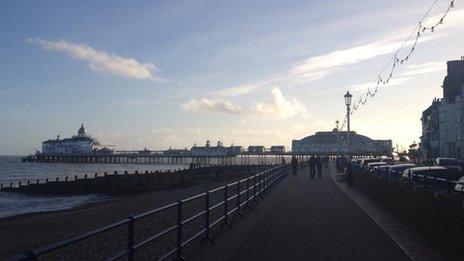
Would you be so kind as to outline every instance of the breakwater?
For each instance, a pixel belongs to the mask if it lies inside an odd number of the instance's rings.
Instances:
[[[0,184],[0,191],[37,194],[60,195],[77,195],[94,194],[125,195],[165,189],[184,187],[193,185],[199,182],[228,180],[246,177],[264,169],[269,168],[270,165],[224,165],[218,166],[199,167],[192,169],[184,169],[148,172],[150,171],[129,173],[127,171],[123,173],[118,172],[88,175],[80,178],[78,176],[52,179],[38,180],[31,181],[5,184]]]

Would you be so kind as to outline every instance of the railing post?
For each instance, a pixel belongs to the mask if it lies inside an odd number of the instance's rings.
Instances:
[[[182,256],[182,240],[183,242],[182,235],[182,200],[180,200],[178,201],[177,212],[177,240],[176,244],[177,248],[177,259],[180,260],[184,260],[184,258]]]
[[[212,243],[214,244],[214,241],[211,235],[210,218],[210,192],[208,191],[206,191],[205,200],[205,212],[206,210],[205,217],[205,224],[206,234],[205,239],[204,237],[201,241],[202,244],[205,240],[209,240]]]
[[[243,217],[243,213],[242,215],[240,204],[241,204],[241,198],[240,200],[241,194],[240,195],[241,190],[240,183],[240,178],[237,182],[237,187],[236,194],[237,198],[236,202],[237,206],[237,211],[235,215],[236,216],[238,216]]]
[[[253,189],[253,202],[259,202],[256,200],[257,192],[257,183],[256,181],[257,175],[256,173],[253,177],[253,184],[254,182]]]
[[[222,228],[225,224],[226,225],[230,228],[231,228],[231,225],[229,221],[228,208],[228,185],[225,185],[224,188],[224,221],[221,225]]]
[[[129,252],[128,256],[127,257],[128,261],[133,261],[134,259],[134,245],[135,239],[134,241],[135,235],[134,236],[135,217],[133,216],[129,216],[128,219],[129,220],[128,227],[128,234],[127,249]]]
[[[250,202],[250,197],[249,193],[250,189],[250,178],[248,175],[246,183],[247,188],[246,191],[246,202],[247,202],[246,204],[249,209],[251,209]]]

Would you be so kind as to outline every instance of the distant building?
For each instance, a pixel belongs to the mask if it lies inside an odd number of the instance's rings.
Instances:
[[[434,99],[431,106],[423,111],[421,119],[422,124],[422,128],[421,145],[422,158],[429,159],[436,158],[440,156],[440,145],[439,122],[440,124],[439,115],[439,106],[441,102],[439,99]]]
[[[247,152],[250,153],[264,153],[265,151],[265,147],[261,145],[256,145],[258,146],[249,146]]]
[[[102,147],[99,142],[88,134],[83,125],[82,124],[78,131],[76,136],[72,136],[71,138],[60,139],[58,135],[56,139],[52,139],[42,142],[42,154],[47,155],[65,155],[88,154],[101,152],[112,153],[112,149]]]
[[[224,147],[222,143],[218,140],[217,146],[212,146],[210,145],[210,141],[208,140],[205,145],[206,146],[198,146],[194,145],[191,149],[191,155],[194,157],[225,157],[228,155],[228,151],[226,147]]]
[[[286,151],[286,150],[285,146],[281,145],[275,145],[270,147],[270,152],[274,154],[278,154],[285,153]]]
[[[243,153],[244,150],[242,146],[236,146],[232,145],[229,147],[227,147],[227,154],[233,156]]]
[[[464,57],[461,57],[461,60],[447,61],[447,75],[444,80],[443,85],[443,97],[441,100],[435,99],[429,107],[423,112],[421,120],[422,122],[422,130],[421,143],[422,157],[425,159],[433,159],[437,157],[451,157],[459,159],[464,159],[463,150],[464,146],[463,137],[463,130],[464,126],[463,121],[464,99],[463,91],[464,85]]]
[[[176,156],[188,156],[190,155],[190,151],[187,149],[173,149],[169,148],[168,150],[164,150],[163,153],[163,155]]]
[[[346,142],[348,131],[339,131],[336,128],[332,131],[318,132],[314,135],[309,136],[299,140],[292,140],[292,153],[297,154],[330,154],[335,155],[346,154],[348,150]],[[390,155],[392,152],[392,140],[373,140],[366,136],[360,135],[353,131],[350,131],[351,147],[351,151],[353,155]]]

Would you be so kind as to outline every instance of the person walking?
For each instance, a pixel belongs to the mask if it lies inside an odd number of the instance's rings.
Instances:
[[[295,176],[297,174],[298,162],[298,161],[295,155],[293,155],[291,160],[292,172]]]
[[[322,176],[323,163],[321,157],[318,156],[316,160],[316,164],[318,176],[318,178],[321,178]]]
[[[316,158],[313,156],[311,156],[309,160],[310,174],[311,178],[314,178],[315,174],[316,164]]]

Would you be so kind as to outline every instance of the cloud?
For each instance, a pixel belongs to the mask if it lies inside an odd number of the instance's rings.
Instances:
[[[26,41],[35,44],[39,44],[43,49],[57,51],[65,53],[77,59],[88,62],[88,66],[92,71],[101,72],[107,72],[119,76],[141,80],[159,80],[161,79],[152,73],[159,70],[157,68],[153,63],[140,63],[134,59],[121,57],[116,55],[98,51],[84,44],[78,44],[72,43],[62,40],[54,42],[38,38],[27,38]]]
[[[252,107],[251,111],[256,114],[261,115],[280,118],[288,118],[300,114],[306,116],[307,114],[305,106],[301,103],[295,98],[292,98],[289,100],[286,99],[280,89],[275,86],[271,91],[271,97],[264,101],[258,102]]]
[[[255,90],[260,87],[259,85],[247,84],[243,85],[242,85],[230,87],[211,92],[210,94],[215,96],[222,97],[232,97],[244,95],[249,93]]]
[[[114,104],[118,106],[131,107],[149,107],[159,105],[160,103],[159,101],[149,100],[136,100],[132,101],[128,101],[118,102]]]
[[[402,76],[413,76],[428,73],[434,72],[445,71],[447,66],[445,62],[428,62],[416,65],[411,65],[407,67],[407,71],[404,73],[400,75]]]
[[[196,99],[192,99],[181,106],[184,110],[199,112],[215,112],[231,114],[236,115],[242,115],[243,111],[241,107],[237,105],[230,101],[224,100],[212,100],[207,98],[203,98],[198,100]]]
[[[228,100],[214,100],[206,98],[198,99],[192,99],[180,106],[185,110],[199,112],[210,112],[223,113],[249,117],[263,116],[284,119],[300,114],[306,117],[308,114],[304,105],[295,98],[290,97],[287,99],[278,87],[274,87],[271,91],[269,98],[263,101],[256,101],[247,109],[243,109],[232,101]]]
[[[312,57],[303,61],[294,64],[294,66],[287,72],[289,76],[305,80],[317,80],[325,77],[334,72],[341,70],[343,67],[355,64],[383,55],[395,52],[397,50],[402,46],[403,41],[397,40],[385,40],[357,46],[345,49],[333,51],[329,53]],[[423,37],[418,41],[422,42],[429,41],[440,36],[435,36],[433,37]],[[413,40],[406,42],[405,46],[409,46],[413,44]]]

